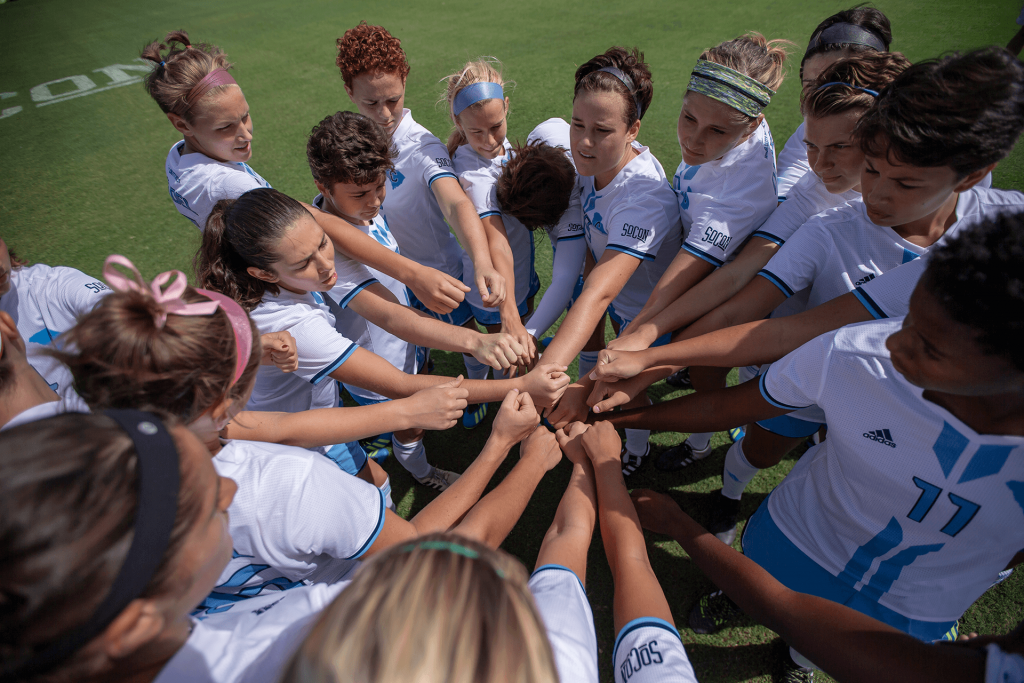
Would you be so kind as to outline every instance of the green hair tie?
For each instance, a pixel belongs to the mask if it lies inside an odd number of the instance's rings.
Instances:
[[[411,552],[417,549],[443,550],[472,559],[481,559],[480,553],[475,550],[451,541],[432,540],[408,544],[400,548],[400,552]],[[502,580],[506,577],[503,571],[495,567],[488,562],[488,564]]]
[[[724,103],[751,117],[757,117],[769,103],[775,91],[756,80],[731,68],[705,60],[699,60],[693,70],[687,90],[702,94]]]

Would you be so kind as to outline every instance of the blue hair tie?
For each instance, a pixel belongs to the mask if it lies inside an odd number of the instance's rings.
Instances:
[[[843,82],[828,82],[816,88],[816,92],[830,86],[836,85],[840,85],[864,92],[876,98],[880,95],[877,91],[870,89]]]
[[[452,112],[454,116],[457,116],[468,107],[477,102],[489,99],[504,99],[503,89],[501,85],[491,82],[477,82],[462,89],[455,97],[452,106]]]
[[[161,61],[160,64],[161,67],[165,67],[165,61]]]

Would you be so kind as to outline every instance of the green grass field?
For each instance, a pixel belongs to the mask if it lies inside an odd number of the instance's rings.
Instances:
[[[570,116],[574,68],[611,45],[640,46],[654,74],[655,96],[640,133],[670,174],[681,160],[674,127],[689,70],[702,49],[752,29],[803,46],[816,23],[854,0],[773,0],[702,3],[665,0],[626,3],[523,0],[519,2],[398,2],[363,4],[309,0],[298,2],[180,0],[172,3],[114,1],[22,0],[0,4],[0,150],[0,235],[28,261],[73,266],[96,275],[110,252],[128,255],[148,278],[173,267],[188,271],[199,241],[196,229],[173,209],[161,167],[170,146],[179,138],[139,82],[141,46],[173,29],[186,28],[194,39],[221,45],[235,64],[233,72],[251,105],[255,128],[253,167],[278,189],[307,202],[315,194],[304,156],[305,137],[315,122],[339,109],[352,109],[334,65],[334,38],[363,19],[383,25],[402,40],[412,67],[405,101],[419,122],[444,139],[449,123],[439,101],[441,78],[469,59],[491,54],[505,63],[505,79],[514,81],[508,137],[522,140],[535,124],[551,116]],[[711,583],[672,541],[650,537],[650,558],[668,597],[700,681],[767,681],[777,670],[784,647],[776,634],[749,622],[715,636],[697,636],[684,625],[691,605]],[[1020,4],[1009,0],[880,0],[875,4],[892,19],[896,48],[915,61],[950,51],[1008,42]],[[699,520],[705,518],[708,496],[718,488],[727,439],[718,434],[714,456],[679,474],[658,474],[649,464],[630,478],[629,486],[668,490]],[[569,475],[565,462],[546,477],[504,547],[531,567]],[[985,595],[966,615],[961,630],[1002,633],[1024,618],[1024,580],[1017,576]],[[611,680],[612,585],[597,533],[590,554],[587,586],[597,624],[603,680]],[[479,450],[489,430],[490,419],[476,430],[429,434],[426,442],[433,463],[461,472]],[[799,123],[797,55],[788,79],[766,112],[779,149]],[[387,464],[401,514],[414,514],[432,498],[391,459]],[[789,460],[752,481],[742,511],[748,516],[794,464]],[[995,172],[996,187],[1024,188],[1024,154],[1019,147]],[[538,272],[546,286],[552,258],[547,239],[537,235]],[[438,352],[437,372],[456,375],[462,369],[461,358]],[[678,443],[683,435],[664,433],[653,438],[660,446]],[[660,383],[650,390],[655,400],[675,395]]]

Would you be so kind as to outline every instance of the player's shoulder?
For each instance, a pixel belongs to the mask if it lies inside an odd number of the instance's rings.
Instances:
[[[833,233],[845,231],[861,226],[874,226],[868,218],[862,199],[857,198],[838,206],[828,208],[810,217],[800,229],[808,229],[823,232],[829,232]]]
[[[844,326],[834,332],[832,343],[834,354],[867,358],[889,359],[890,355],[885,343],[887,338],[901,329],[903,321],[902,317],[873,320]]]
[[[984,188],[977,185],[961,195],[960,201],[967,203],[966,210],[961,214],[980,214],[980,217],[990,216],[1006,210],[1021,210],[1024,206],[1024,194],[1018,191],[993,188]]]
[[[544,142],[550,145],[569,149],[569,141],[570,127],[568,123],[562,119],[557,117],[553,117],[539,124],[532,130],[527,139],[527,144],[531,144],[538,141]]]

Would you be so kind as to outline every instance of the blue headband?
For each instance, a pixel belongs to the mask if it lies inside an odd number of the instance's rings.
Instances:
[[[454,116],[457,116],[468,107],[477,102],[489,99],[504,99],[503,89],[500,84],[489,82],[477,82],[466,87],[459,91],[455,97],[452,106],[452,112]]]
[[[828,82],[818,87],[815,91],[819,91],[827,87],[837,85],[845,86],[857,90],[864,92],[876,98],[880,95],[877,91],[843,82]]]

